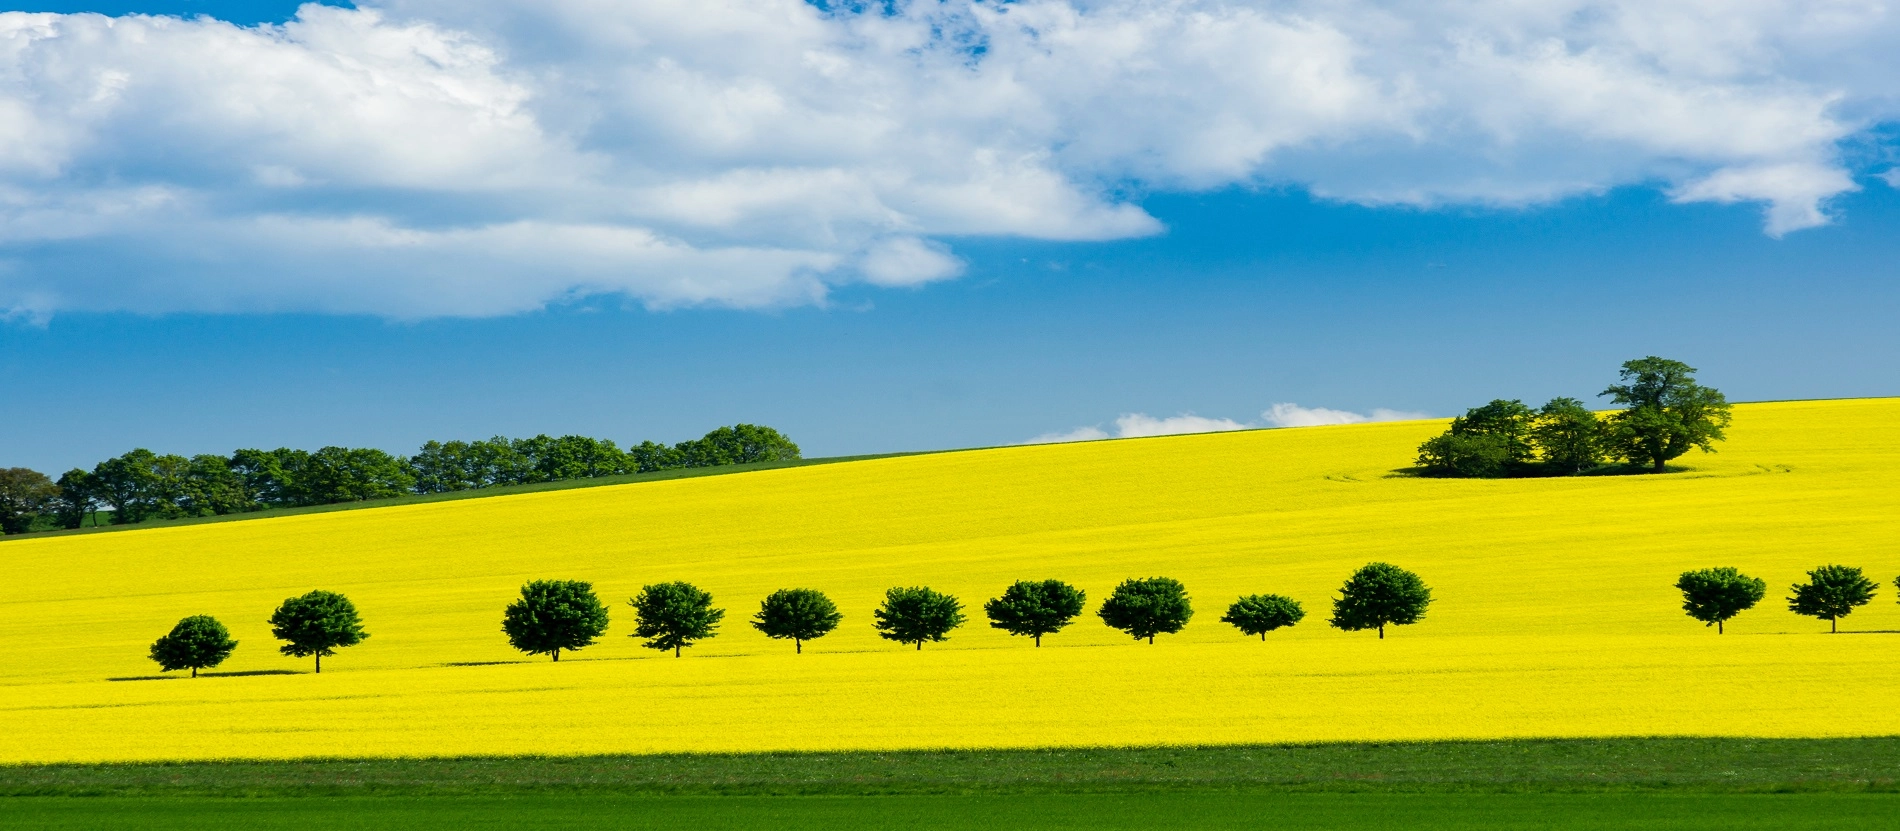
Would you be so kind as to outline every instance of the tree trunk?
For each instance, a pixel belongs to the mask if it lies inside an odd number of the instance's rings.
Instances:
[[[553,662],[558,662],[559,660],[560,651],[559,648],[555,648],[551,653]]]
[[[916,650],[921,652],[922,640],[916,642]]]
[[[1260,632],[1260,638],[1264,643],[1265,637],[1265,631]]]
[[[1838,633],[1838,619],[1830,619],[1831,629],[1831,633]]]
[[[676,645],[675,650],[675,658],[681,657],[681,651],[682,647]]]
[[[1717,620],[1718,631],[1718,635],[1723,634],[1724,630],[1723,625],[1723,621]]]
[[[1655,456],[1653,463],[1653,472],[1658,473],[1664,472],[1665,462],[1665,458],[1660,453]]]
[[[320,674],[321,670],[321,654],[319,653],[315,655],[315,670],[316,674]]]
[[[1034,642],[1036,647],[1039,648],[1040,644],[1040,634],[1036,634],[1034,637]]]
[[[1154,642],[1154,635],[1151,634],[1147,640],[1151,646]]]
[[[191,677],[194,678],[198,677],[198,668],[193,666]]]
[[[795,638],[795,654],[802,654],[802,640]]]
[[[1379,639],[1383,640],[1384,636],[1384,624],[1380,624],[1378,628],[1378,635]]]

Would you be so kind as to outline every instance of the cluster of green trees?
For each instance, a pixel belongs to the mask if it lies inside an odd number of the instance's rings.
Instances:
[[[586,581],[538,580],[527,583],[503,612],[502,631],[514,649],[559,661],[561,653],[591,647],[609,628],[609,610]],[[1386,626],[1414,624],[1422,619],[1433,597],[1418,575],[1386,563],[1371,563],[1353,573],[1342,588],[1329,624],[1344,631],[1377,630],[1383,640]],[[672,651],[676,657],[693,644],[714,637],[725,615],[709,593],[685,581],[647,585],[628,601],[635,613],[635,636],[648,648]],[[353,605],[339,593],[316,591],[286,600],[270,618],[273,634],[286,643],[279,650],[294,657],[315,656],[319,673],[322,658],[368,637]],[[982,606],[992,628],[1033,639],[1035,645],[1071,624],[1086,608],[1086,592],[1060,580],[1018,581]],[[1173,578],[1128,579],[1117,586],[1096,612],[1106,625],[1153,644],[1156,635],[1180,632],[1195,614],[1186,588]],[[959,598],[924,587],[892,587],[872,616],[879,637],[921,649],[925,642],[941,642],[967,621]],[[750,625],[769,638],[793,640],[798,654],[804,643],[830,634],[843,619],[834,602],[821,591],[805,588],[779,589],[763,599]],[[150,657],[166,671],[216,667],[238,646],[221,623],[209,616],[187,617],[151,646]],[[1238,597],[1221,619],[1249,637],[1297,624],[1305,616],[1300,602],[1279,595],[1260,594]]]
[[[1684,572],[1675,584],[1684,596],[1683,609],[1690,617],[1716,627],[1720,635],[1726,621],[1753,607],[1765,596],[1766,584],[1763,580],[1746,575],[1731,566]],[[1878,586],[1857,567],[1829,564],[1807,572],[1807,582],[1794,584],[1787,600],[1790,612],[1830,621],[1830,632],[1838,632],[1838,621],[1874,599]],[[1896,578],[1895,585],[1900,588],[1900,578]]]
[[[100,463],[90,470],[72,469],[56,480],[27,468],[0,469],[0,531],[9,534],[56,528],[78,528],[98,510],[109,510],[112,524],[131,524],[149,519],[215,516],[272,508],[330,504],[506,485],[528,484],[674,469],[799,459],[799,446],[771,427],[742,424],[714,429],[702,438],[667,446],[648,441],[623,451],[613,441],[577,436],[430,442],[408,459],[370,448],[325,447],[316,451],[242,449],[228,455],[161,455],[142,448]]]
[[[1455,477],[1558,476],[1590,473],[1614,464],[1630,470],[1664,471],[1666,462],[1695,449],[1712,452],[1731,421],[1731,408],[1721,392],[1695,382],[1695,369],[1681,362],[1652,356],[1623,363],[1619,382],[1599,394],[1627,408],[1601,417],[1575,398],[1557,398],[1534,410],[1519,400],[1495,400],[1454,419],[1448,431],[1419,445],[1416,465],[1425,475]]]

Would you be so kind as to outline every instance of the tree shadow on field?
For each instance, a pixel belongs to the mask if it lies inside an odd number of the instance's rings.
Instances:
[[[1836,633],[1822,633],[1825,634],[1840,634],[1844,635],[1853,634],[1900,634],[1900,630],[1843,630]]]
[[[441,666],[450,667],[475,667],[539,663],[526,660],[500,660],[498,661],[478,661],[456,662],[446,662]]]
[[[294,675],[305,674],[299,671],[282,669],[235,671],[201,671],[197,676],[201,678],[212,677],[238,677]],[[112,682],[143,681],[192,680],[189,674],[172,675],[171,674],[157,675],[110,677],[105,680]]]

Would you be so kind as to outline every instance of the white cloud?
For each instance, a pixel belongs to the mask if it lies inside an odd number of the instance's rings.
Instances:
[[[826,12],[800,0],[365,0],[360,10],[307,5],[285,26],[240,27],[208,19],[0,13],[0,315],[68,309],[346,310],[398,317],[505,314],[587,294],[619,294],[647,304],[757,306],[820,302],[836,284],[911,285],[957,277],[963,264],[942,240],[973,235],[1095,241],[1158,233],[1159,227],[1126,193],[1288,183],[1327,198],[1365,203],[1529,205],[1629,184],[1660,184],[1677,202],[1760,203],[1770,235],[1827,223],[1829,200],[1856,187],[1838,146],[1900,116],[1900,13],[1864,0],[1580,0],[1426,3],[1320,0],[901,0],[891,12]]]
[[[1425,413],[1376,408],[1365,414],[1355,412],[1317,407],[1305,407],[1292,403],[1276,403],[1260,416],[1266,425],[1274,427],[1304,427],[1421,419],[1432,417]]]
[[[1303,427],[1430,418],[1429,414],[1380,408],[1365,414],[1325,408],[1309,408],[1290,403],[1276,403],[1263,413],[1259,422],[1245,423],[1223,418],[1210,418],[1189,414],[1159,418],[1139,413],[1121,415],[1116,422],[1113,435],[1097,426],[1087,426],[1068,431],[1047,433],[1028,440],[1023,444],[1035,444],[1217,432],[1275,427]]]

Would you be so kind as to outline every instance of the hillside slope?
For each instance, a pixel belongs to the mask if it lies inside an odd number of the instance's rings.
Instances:
[[[1900,562],[1900,399],[1742,405],[1721,453],[1683,458],[1690,471],[1666,476],[1496,481],[1427,480],[1390,475],[1441,422],[1278,430],[947,453],[706,478],[99,535],[23,540],[0,545],[1,761],[1174,743],[1649,734],[1817,736],[1900,734],[1900,615],[1892,583]],[[616,608],[605,641],[555,664],[522,661],[499,634],[500,611],[525,579],[589,579]],[[1383,641],[1326,627],[1330,596],[1350,570],[1375,559],[1420,571],[1439,598],[1426,620]],[[309,676],[307,662],[278,656],[264,620],[279,600],[318,587],[355,599],[373,636]],[[638,646],[625,599],[645,583],[676,578],[703,585],[729,610],[722,634],[679,659]],[[1015,578],[1065,578],[1089,591],[1090,613],[1039,650],[986,626],[979,605]],[[1148,647],[1101,626],[1092,609],[1121,578],[1162,574],[1185,582],[1198,610],[1187,631]],[[875,638],[869,616],[887,586],[924,584],[962,596],[972,623],[920,653]],[[222,672],[275,673],[156,681],[145,647],[184,614],[219,616],[242,644]],[[1733,565],[1770,581],[1770,597],[1718,635],[1680,614],[1675,574],[1704,565]],[[1845,635],[1784,611],[1788,585],[1825,561],[1862,565],[1884,586],[1876,602],[1844,622]],[[798,656],[745,625],[764,593],[788,585],[821,588],[840,602],[845,625]],[[1307,604],[1307,621],[1260,643],[1217,620],[1238,593],[1286,593]]]

